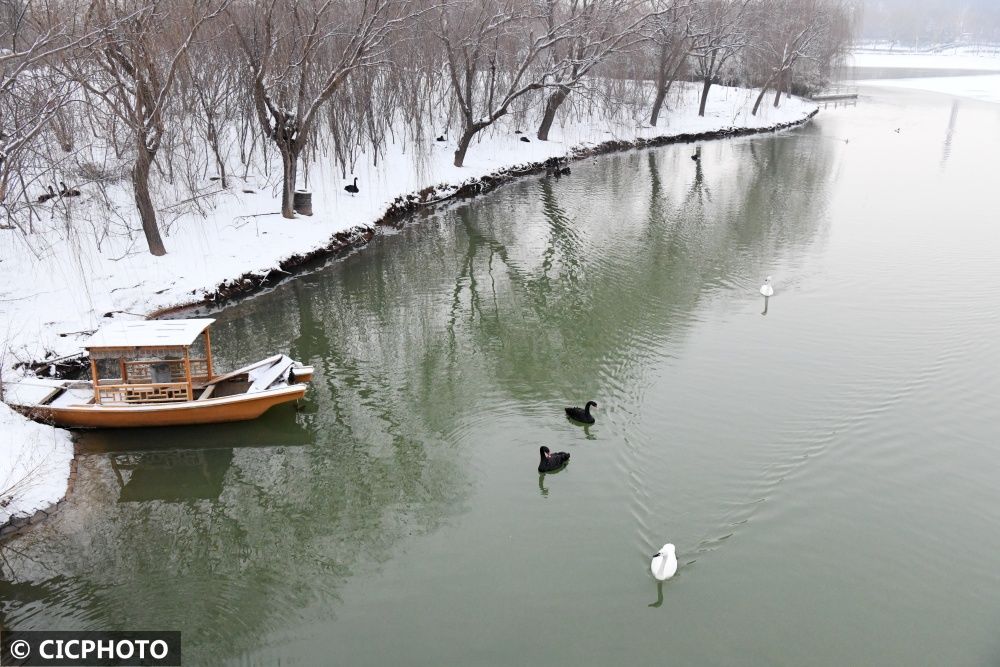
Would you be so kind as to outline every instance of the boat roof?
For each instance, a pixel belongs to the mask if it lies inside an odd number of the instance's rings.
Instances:
[[[82,346],[87,349],[104,348],[163,347],[190,346],[206,328],[216,321],[211,318],[195,319],[120,321],[107,324],[98,329]]]

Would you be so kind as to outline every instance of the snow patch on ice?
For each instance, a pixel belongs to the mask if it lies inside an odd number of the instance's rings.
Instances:
[[[1000,74],[994,75],[983,75],[894,79],[867,80],[859,83],[859,85],[912,89],[946,94],[988,102],[1000,104]]]
[[[901,49],[888,50],[884,49],[863,48],[852,51],[846,62],[847,66],[881,68],[942,69],[1000,71],[1000,48],[986,49],[963,47],[953,47],[930,52]]]
[[[1000,104],[1000,47],[994,48],[950,47],[929,51],[897,50],[889,51],[883,48],[869,48],[856,50],[848,57],[846,65],[867,68],[930,70],[967,70],[969,74],[945,76],[893,78],[862,80],[857,82],[860,86],[871,86],[901,88],[941,93]]]

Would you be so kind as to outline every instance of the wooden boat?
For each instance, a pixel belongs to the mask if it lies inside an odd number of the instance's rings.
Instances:
[[[279,354],[222,375],[214,374],[209,328],[215,319],[202,319],[117,322],[98,329],[84,345],[89,355],[92,381],[40,379],[28,379],[5,386],[5,401],[14,409],[36,420],[68,428],[114,428],[203,424],[253,420],[273,406],[302,398],[313,373],[312,368]]]

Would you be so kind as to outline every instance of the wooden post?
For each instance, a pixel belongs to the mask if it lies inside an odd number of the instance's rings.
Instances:
[[[96,360],[91,353],[90,362],[92,378],[92,382],[94,390],[94,398],[95,404],[100,404],[99,380],[96,362]]]
[[[187,385],[187,393],[189,401],[193,400],[193,390],[190,363],[190,347],[184,347],[184,366]]]
[[[119,358],[120,374],[122,384],[128,384],[128,380],[127,365],[126,367],[124,356]]]
[[[210,335],[208,327],[204,332],[205,341],[207,376],[207,381],[210,382],[213,377],[213,370]]]

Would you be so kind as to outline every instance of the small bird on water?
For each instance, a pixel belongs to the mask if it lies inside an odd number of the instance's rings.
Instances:
[[[662,581],[669,579],[676,573],[678,566],[678,562],[675,553],[675,548],[673,544],[669,543],[663,545],[660,551],[653,556],[650,567],[652,574],[657,580]]]
[[[576,421],[587,424],[595,424],[595,419],[590,413],[591,407],[597,407],[597,403],[591,400],[587,402],[585,408],[573,407],[566,407],[565,410],[567,416]]]
[[[539,473],[553,472],[563,467],[570,460],[570,454],[565,452],[556,452],[552,453],[547,446],[540,446],[540,462],[538,468]]]
[[[773,288],[771,285],[771,278],[769,275],[760,289],[761,294],[767,297],[772,296],[774,292]]]

